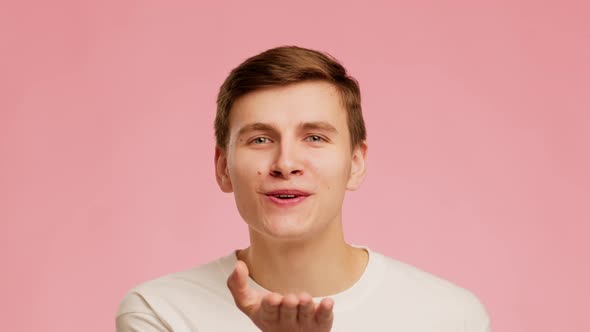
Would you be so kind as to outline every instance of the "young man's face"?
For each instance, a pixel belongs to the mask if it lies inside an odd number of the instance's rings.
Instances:
[[[234,192],[239,213],[253,230],[263,235],[278,239],[300,240],[316,234],[331,223],[340,221],[345,190],[356,190],[365,176],[365,164],[366,146],[364,142],[352,151],[346,111],[341,104],[340,97],[335,87],[326,82],[312,81],[255,91],[241,97],[232,106],[230,121],[230,137],[226,152],[217,147],[215,156],[217,181],[224,192]]]

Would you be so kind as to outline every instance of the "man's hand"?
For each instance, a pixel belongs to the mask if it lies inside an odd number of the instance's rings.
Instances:
[[[250,288],[247,282],[248,274],[248,268],[244,262],[238,261],[232,274],[228,277],[227,284],[238,308],[244,313],[264,332],[321,332],[330,331],[333,321],[333,300],[328,298],[323,299],[318,305],[314,303],[312,297],[308,293],[294,294],[288,294],[284,297],[277,293],[260,293]]]

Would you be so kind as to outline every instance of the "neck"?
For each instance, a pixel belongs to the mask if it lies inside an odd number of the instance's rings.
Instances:
[[[284,241],[273,239],[269,239],[250,229],[250,247],[237,252],[238,258],[246,263],[250,273],[250,277],[267,290],[281,294],[306,292],[315,297],[330,296],[350,288],[362,275],[368,262],[368,254],[365,250],[351,246],[344,241],[341,228],[341,223],[333,223],[336,227],[312,238],[298,241]]]

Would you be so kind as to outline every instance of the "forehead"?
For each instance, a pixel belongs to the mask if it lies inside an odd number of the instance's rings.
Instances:
[[[296,125],[302,122],[317,121],[327,122],[336,127],[346,126],[346,112],[342,105],[340,94],[334,85],[323,81],[302,82],[280,87],[274,87],[251,92],[237,99],[232,108],[230,115],[230,130],[233,134],[241,125],[252,122],[271,123],[280,126]]]

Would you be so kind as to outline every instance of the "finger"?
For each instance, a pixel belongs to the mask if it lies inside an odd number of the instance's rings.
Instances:
[[[333,313],[334,301],[330,298],[324,298],[317,306],[315,317],[317,324],[322,327],[331,327],[333,320]]]
[[[279,313],[280,305],[282,301],[283,297],[279,294],[275,293],[270,293],[263,297],[261,302],[260,319],[266,323],[278,323],[279,319]]]
[[[295,326],[297,323],[297,311],[299,300],[297,296],[293,294],[289,294],[284,297],[280,307],[279,321],[282,327],[285,326]]]
[[[298,317],[298,322],[300,326],[304,327],[308,327],[313,325],[314,311],[314,304],[313,299],[311,295],[307,293],[299,293]]]
[[[233,271],[228,278],[227,285],[231,293],[238,308],[249,316],[257,308],[259,300],[259,294],[250,288],[247,282],[248,276],[248,269],[245,263],[238,260]]]

